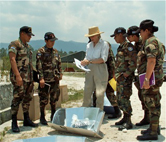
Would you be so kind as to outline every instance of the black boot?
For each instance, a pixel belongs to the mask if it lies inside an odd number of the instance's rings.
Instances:
[[[44,114],[45,107],[41,107],[40,110],[41,113],[40,118],[40,123],[44,125],[48,125],[46,120],[45,117],[45,112]]]
[[[147,133],[144,134],[140,136],[137,136],[137,140],[158,140],[158,132],[157,132],[159,127],[160,126],[158,126],[155,124],[150,124],[150,128],[148,130],[147,128]]]
[[[125,123],[126,121],[127,114],[125,113],[124,112],[123,118],[119,121],[114,124],[117,125],[121,125]]]
[[[121,117],[122,114],[118,106],[114,106],[114,114],[110,114],[108,117],[108,119],[118,118]]]
[[[144,117],[140,122],[135,124],[137,126],[141,126],[146,125],[150,123],[149,115],[149,111],[147,110],[145,110],[144,113]]]
[[[137,136],[137,140],[158,140],[158,136],[156,132],[156,134],[146,133],[146,134],[139,136]]]
[[[12,117],[12,131],[14,132],[18,132],[16,133],[20,132],[20,130],[17,124],[17,114],[13,114]]]
[[[150,133],[151,132],[151,128],[149,128],[145,130],[141,130],[141,134],[145,135],[146,133]],[[158,127],[157,132],[158,135],[160,135],[160,127]]]
[[[25,126],[38,127],[38,124],[33,123],[30,119],[29,114],[29,112],[25,112],[24,115],[24,120],[23,125]]]
[[[57,105],[51,105],[51,116],[50,117],[51,121],[52,121],[55,111],[56,111],[55,106]]]
[[[131,129],[133,128],[133,126],[131,120],[131,116],[129,114],[126,118],[126,122],[121,126],[120,126],[118,130],[122,131],[124,129],[128,129],[126,130]]]

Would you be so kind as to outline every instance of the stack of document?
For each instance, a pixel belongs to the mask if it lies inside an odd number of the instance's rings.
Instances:
[[[80,61],[78,59],[74,58],[74,61],[76,62],[74,62],[77,67],[82,70],[88,72],[91,70],[86,67],[88,66],[82,66]]]

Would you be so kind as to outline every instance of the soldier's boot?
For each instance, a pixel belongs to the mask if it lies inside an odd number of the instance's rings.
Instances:
[[[48,125],[46,120],[45,117],[45,112],[44,114],[45,107],[40,107],[40,114],[41,112],[40,119],[40,123],[44,125]]]
[[[50,117],[51,121],[52,121],[55,111],[56,111],[55,106],[57,105],[51,105],[51,116]]]
[[[24,115],[24,120],[23,125],[25,126],[38,127],[38,124],[33,123],[30,119],[29,114],[29,112],[25,112]]]
[[[149,128],[151,128],[151,131],[140,136],[137,136],[137,140],[158,140],[158,135],[157,131],[158,127],[157,126],[153,126]]]
[[[114,106],[114,114],[110,114],[108,117],[108,119],[118,118],[121,117],[122,114],[118,106]]]
[[[146,110],[144,112],[144,117],[140,122],[135,124],[137,126],[141,126],[146,125],[150,123],[149,112],[150,111]]]
[[[149,128],[145,130],[141,130],[141,134],[151,133],[149,132],[151,132],[151,128]],[[158,126],[157,130],[157,134],[160,135],[160,127]]]
[[[13,114],[12,117],[12,131],[17,133],[21,131],[20,130],[17,124],[17,114]]]
[[[133,128],[133,125],[131,121],[131,117],[132,116],[128,115],[127,114],[126,121],[123,125],[118,128],[118,130],[122,131],[124,129],[128,129],[126,130],[131,129]]]
[[[119,121],[114,124],[117,125],[121,125],[125,123],[126,122],[127,114],[125,113],[123,113],[123,118]]]

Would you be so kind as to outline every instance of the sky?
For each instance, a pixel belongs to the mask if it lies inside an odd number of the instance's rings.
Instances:
[[[139,26],[141,21],[146,19],[150,19],[154,21],[154,25],[159,27],[159,31],[155,33],[155,36],[159,38],[162,43],[166,44],[165,32],[166,34],[166,17],[165,13],[166,1],[142,1],[133,0],[127,1],[123,0],[119,1],[107,0],[94,0],[86,1],[68,0],[54,1],[56,0],[48,1],[44,1],[34,0],[24,1],[0,0],[0,43],[8,43],[18,38],[19,36],[19,31],[20,27],[24,26],[28,26],[32,27],[32,32],[36,35],[30,40],[44,40],[44,34],[47,32],[53,32],[59,40],[68,41],[72,41],[88,43],[88,38],[83,35],[88,34],[88,28],[94,26],[98,26],[100,31],[105,33],[100,36],[105,40],[111,43],[115,43],[114,39],[109,36],[114,33],[114,30],[118,27],[124,27],[126,30],[129,27],[134,25]]]

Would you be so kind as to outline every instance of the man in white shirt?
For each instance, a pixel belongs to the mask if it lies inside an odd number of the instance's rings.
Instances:
[[[90,27],[89,29],[89,33],[84,36],[91,38],[91,42],[88,43],[86,49],[86,55],[83,61],[81,61],[81,64],[84,66],[88,66],[88,67],[91,71],[87,73],[86,72],[85,79],[84,96],[83,103],[82,107],[90,107],[91,105],[91,97],[94,91],[96,90],[96,96],[97,98],[96,103],[96,107],[101,108],[99,109],[103,110],[104,98],[104,93],[106,89],[108,81],[108,73],[107,66],[105,62],[107,61],[109,49],[109,46],[107,42],[102,40],[100,34],[104,32],[100,32],[98,27]]]

